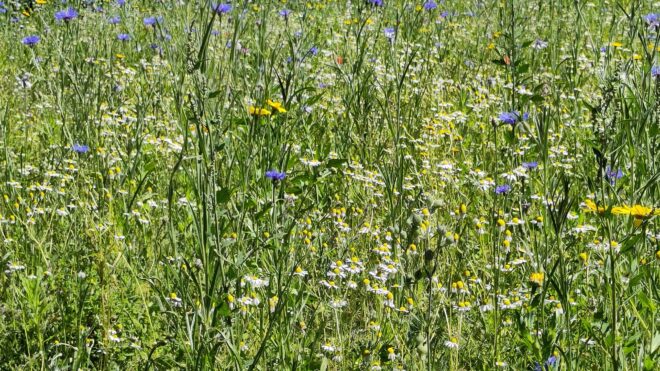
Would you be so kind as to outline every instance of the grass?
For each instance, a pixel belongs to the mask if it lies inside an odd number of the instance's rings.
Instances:
[[[7,369],[374,369],[655,370],[660,363],[659,274],[660,85],[658,4],[635,0],[577,2],[549,1],[235,1],[222,7],[205,1],[68,1],[4,2],[0,7],[0,128],[0,236],[0,317],[0,365]],[[71,6],[77,13],[56,21],[56,13]]]

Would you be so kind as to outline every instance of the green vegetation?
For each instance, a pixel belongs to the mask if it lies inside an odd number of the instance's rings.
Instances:
[[[227,5],[201,1],[14,1],[0,4],[0,189],[0,369],[469,370],[657,370],[660,366],[660,160],[660,5],[641,0],[543,1],[384,0],[234,1]]]

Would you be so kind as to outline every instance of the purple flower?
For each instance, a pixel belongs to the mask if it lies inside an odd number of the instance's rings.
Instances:
[[[515,125],[521,118],[524,122],[525,121],[529,118],[529,113],[524,112],[522,116],[521,116],[519,111],[513,111],[509,112],[504,112],[500,113],[499,118],[500,121],[507,124],[511,125]]]
[[[609,181],[611,185],[614,185],[618,179],[622,178],[624,175],[621,169],[620,168],[616,170],[612,170],[610,166],[607,166],[605,173],[605,178]]]
[[[507,184],[503,184],[505,185],[500,185],[495,188],[495,193],[498,195],[504,194],[508,193],[511,189],[511,186]]]
[[[129,34],[123,33],[121,33],[117,35],[117,39],[120,41],[129,41],[131,38]]]
[[[275,183],[281,181],[286,177],[286,173],[284,172],[279,172],[276,170],[269,170],[265,172],[265,177],[269,179]]]
[[[121,19],[119,16],[113,16],[108,19],[108,23],[113,25],[116,24],[120,23]]]
[[[126,1],[124,0],[116,0],[116,4],[121,7],[122,5],[123,7],[126,3]]]
[[[146,26],[154,26],[158,23],[158,19],[155,17],[145,17],[143,20],[143,24]]]
[[[36,45],[36,44],[40,42],[40,37],[36,35],[31,35],[22,39],[22,43],[27,46],[32,47]]]
[[[518,120],[518,115],[514,112],[501,112],[499,116],[499,120],[504,123],[507,124],[511,125],[515,125]]]
[[[651,13],[644,16],[644,19],[650,28],[655,28],[660,27],[660,14]]]
[[[384,5],[383,0],[367,0],[367,2],[368,4],[373,6],[382,7]]]
[[[384,30],[384,34],[386,38],[387,38],[391,41],[394,40],[394,39],[396,35],[396,31],[394,27],[386,27]]]
[[[77,143],[72,146],[72,150],[77,153],[82,154],[86,153],[90,150],[89,146]]]
[[[437,8],[437,4],[434,1],[430,0],[426,2],[425,2],[423,6],[426,11],[431,11]]]
[[[543,367],[539,362],[535,362],[535,367],[534,365],[533,371],[546,371],[550,370],[550,368],[555,366],[557,363],[557,358],[553,355],[552,355],[545,361]]]
[[[545,49],[548,45],[549,44],[545,41],[541,39],[537,39],[532,43],[531,47],[534,49],[538,50]]]
[[[55,13],[55,18],[57,21],[61,21],[68,22],[78,17],[78,13],[74,8],[70,7],[69,8],[65,10],[61,10]]]
[[[319,50],[317,46],[314,46],[310,48],[309,53],[310,54],[315,56],[316,55],[317,55]]]
[[[285,18],[286,18],[290,15],[291,11],[292,10],[287,9],[283,9],[279,11],[279,15]]]
[[[215,4],[212,4],[212,10],[218,15],[230,12],[232,8],[231,4],[224,3],[218,4],[213,3]]]
[[[534,161],[530,162],[523,162],[522,165],[523,168],[530,170],[534,169],[538,167],[538,162]]]
[[[654,65],[651,69],[651,76],[655,78],[656,78],[660,77],[660,66],[658,65]]]

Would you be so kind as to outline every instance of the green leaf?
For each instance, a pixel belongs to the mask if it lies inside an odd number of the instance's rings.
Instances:
[[[659,346],[660,348],[660,332],[656,332],[652,340],[651,349],[651,353],[655,353],[658,348]]]
[[[338,168],[342,166],[343,164],[349,162],[345,159],[332,159],[327,162],[326,166],[332,168]]]
[[[643,364],[644,370],[653,370],[655,366],[655,361],[648,356],[646,356]]]
[[[646,310],[647,308],[651,313],[655,313],[656,309],[655,305],[654,304],[648,297],[644,292],[640,291],[637,296],[638,300]]]
[[[221,306],[217,310],[219,315],[223,317],[227,317],[231,316],[231,311],[227,302],[223,302]]]
[[[217,203],[222,204],[229,202],[229,201],[231,197],[231,192],[229,189],[225,188],[221,188],[221,189],[216,191],[216,201]]]
[[[521,64],[516,67],[517,74],[518,73],[525,73],[529,71],[529,64]]]

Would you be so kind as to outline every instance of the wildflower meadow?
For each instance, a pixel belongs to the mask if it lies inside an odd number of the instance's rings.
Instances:
[[[660,370],[660,3],[651,0],[250,0],[2,0],[0,10],[0,370]]]

